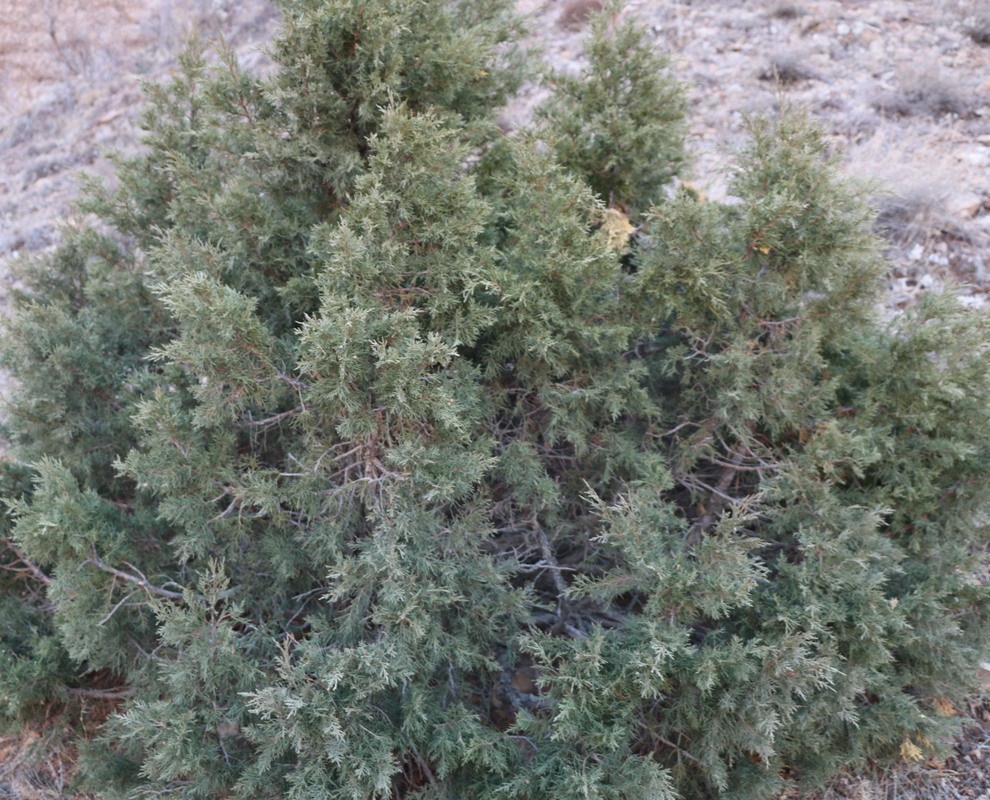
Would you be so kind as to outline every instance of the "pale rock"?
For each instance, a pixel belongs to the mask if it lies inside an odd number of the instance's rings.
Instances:
[[[950,213],[967,219],[976,216],[982,208],[983,201],[982,197],[974,192],[967,191],[955,195],[949,198],[946,205],[947,209]]]
[[[983,147],[964,151],[960,155],[960,159],[966,163],[973,166],[980,167],[990,166],[990,151]]]

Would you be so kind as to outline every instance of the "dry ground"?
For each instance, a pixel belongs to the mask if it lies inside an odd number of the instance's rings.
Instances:
[[[834,152],[853,176],[872,180],[892,263],[887,308],[903,307],[919,294],[954,282],[973,305],[984,305],[990,290],[990,0],[628,0],[628,11],[647,24],[659,47],[670,53],[675,72],[688,85],[691,99],[691,144],[696,156],[692,181],[715,199],[725,195],[733,148],[740,144],[746,115],[771,108],[779,101],[779,86],[822,120]],[[104,153],[111,148],[129,152],[140,146],[136,120],[143,80],[165,79],[184,38],[198,29],[208,36],[221,30],[249,68],[265,63],[259,48],[277,24],[275,13],[261,0],[0,0],[0,274],[5,261],[45,251],[56,241],[59,220],[70,219],[80,169],[108,177],[113,173]],[[908,766],[879,775],[842,777],[819,800],[946,800],[990,797],[990,713],[978,698],[970,711],[976,720],[955,745],[956,756],[944,762]],[[58,731],[25,731],[23,736],[0,739],[0,799],[49,800],[65,796],[73,753],[56,746]],[[531,41],[543,48],[549,65],[558,70],[579,71],[584,17],[600,0],[518,0],[518,6],[533,19]],[[536,85],[503,114],[507,125],[520,124],[542,95]]]
[[[196,31],[211,39],[220,31],[249,66],[261,60],[260,47],[273,29],[276,14],[264,0],[0,0],[0,259],[36,253],[49,247],[56,240],[59,221],[65,218],[78,191],[80,170],[105,176],[113,174],[105,153],[112,150],[134,151],[140,134],[135,123],[142,99],[141,82],[165,79],[184,40]]]

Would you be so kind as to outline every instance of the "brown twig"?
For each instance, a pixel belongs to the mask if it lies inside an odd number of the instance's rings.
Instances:
[[[715,527],[721,514],[725,508],[737,501],[726,493],[730,485],[737,475],[744,457],[741,449],[737,447],[731,452],[731,462],[725,465],[717,484],[713,487],[697,482],[710,492],[709,504],[704,514],[691,525],[687,535],[687,541],[691,544],[696,544],[711,530]]]
[[[35,564],[26,556],[20,548],[8,539],[6,543],[7,548],[13,552],[19,560],[35,578],[47,586],[52,585],[53,580],[48,576]]]
[[[119,687],[114,689],[96,689],[74,688],[68,688],[67,692],[73,696],[105,700],[122,699],[130,696],[133,692],[132,687]]]
[[[547,568],[550,569],[555,585],[561,597],[566,594],[568,587],[561,574],[562,569],[557,561],[545,532],[535,519],[532,520],[532,527],[538,539],[543,557],[547,564]]]
[[[149,582],[143,575],[139,577],[115,568],[107,564],[95,553],[83,563],[92,564],[99,569],[124,581],[143,588],[150,594],[168,599],[183,600],[184,594],[159,587]]]

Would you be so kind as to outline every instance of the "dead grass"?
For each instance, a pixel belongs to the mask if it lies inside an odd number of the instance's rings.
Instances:
[[[807,12],[800,6],[794,3],[784,1],[775,3],[771,5],[768,14],[771,18],[792,20],[804,15]]]
[[[926,182],[921,170],[916,170],[905,165],[904,173],[896,176],[894,183],[887,182],[887,191],[874,196],[878,210],[877,223],[878,231],[893,244],[903,247],[923,243],[942,233],[950,220],[947,209],[949,193],[947,186],[930,181]]]
[[[849,173],[867,181],[872,187],[871,199],[877,208],[877,231],[895,247],[907,248],[917,244],[924,245],[948,233],[963,240],[967,235],[958,219],[950,213],[948,206],[954,188],[956,167],[948,158],[936,156],[940,149],[919,132],[911,130],[900,138],[895,138],[882,130],[847,155]]]
[[[63,800],[71,796],[75,800],[87,800],[90,796],[71,791],[71,785],[76,766],[75,751],[65,743],[66,737],[64,731],[53,729],[43,732],[29,728],[24,730],[17,736],[0,736],[0,800]]]
[[[990,686],[984,685],[984,692],[973,698],[965,712],[972,720],[952,744],[952,752],[944,761],[932,759],[923,763],[904,762],[885,769],[876,769],[855,775],[845,774],[839,776],[822,789],[801,800],[990,800],[990,694]],[[793,800],[788,796],[780,800]]]
[[[603,7],[603,0],[570,0],[565,5],[556,23],[564,30],[574,31],[583,28],[591,16],[601,11]]]
[[[801,54],[797,52],[782,52],[773,56],[767,65],[760,71],[759,76],[761,80],[775,81],[782,85],[790,85],[817,77],[816,73],[805,65]]]
[[[957,788],[959,777],[955,771],[936,764],[926,765],[902,765],[867,776],[842,776],[831,783],[823,790],[807,800],[963,800],[967,795],[960,794]]]
[[[896,89],[878,94],[874,99],[873,106],[884,115],[895,117],[908,117],[918,115],[938,117],[950,114],[962,116],[969,111],[970,100],[958,77],[947,75],[936,62],[924,62],[902,66],[898,72]]]
[[[960,3],[959,10],[960,21],[963,29],[974,42],[983,46],[990,46],[990,0],[972,0]]]

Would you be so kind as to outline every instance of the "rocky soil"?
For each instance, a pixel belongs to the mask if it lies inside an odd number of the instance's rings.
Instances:
[[[140,141],[136,121],[141,102],[141,82],[166,79],[184,40],[196,31],[211,39],[220,31],[249,65],[259,63],[261,46],[274,28],[276,13],[262,0],[0,0],[0,259],[31,255],[52,246],[78,192],[80,172],[110,177],[113,168],[106,155],[111,151],[133,152]]]
[[[832,150],[852,177],[869,180],[892,263],[886,306],[891,312],[912,302],[918,295],[953,283],[971,305],[990,303],[990,0],[627,0],[627,11],[647,25],[659,48],[669,53],[673,70],[688,87],[691,100],[691,144],[696,158],[690,181],[715,200],[726,197],[733,150],[743,141],[746,115],[774,108],[784,99],[807,105],[827,130]],[[263,69],[267,62],[260,49],[277,24],[277,14],[261,0],[0,0],[0,275],[6,262],[45,251],[57,240],[59,224],[80,224],[71,211],[82,171],[112,178],[108,149],[131,153],[141,145],[137,123],[142,81],[166,79],[183,40],[197,30],[209,38],[221,31],[248,68]],[[974,700],[975,723],[958,742],[955,757],[867,778],[844,778],[822,795],[834,800],[990,798],[990,714]],[[529,43],[542,48],[550,69],[580,72],[585,17],[601,0],[518,0],[519,8],[532,19]],[[59,798],[63,762],[43,764],[24,741],[0,740],[0,798]],[[543,95],[540,86],[531,84],[503,116],[506,127],[521,125]]]

